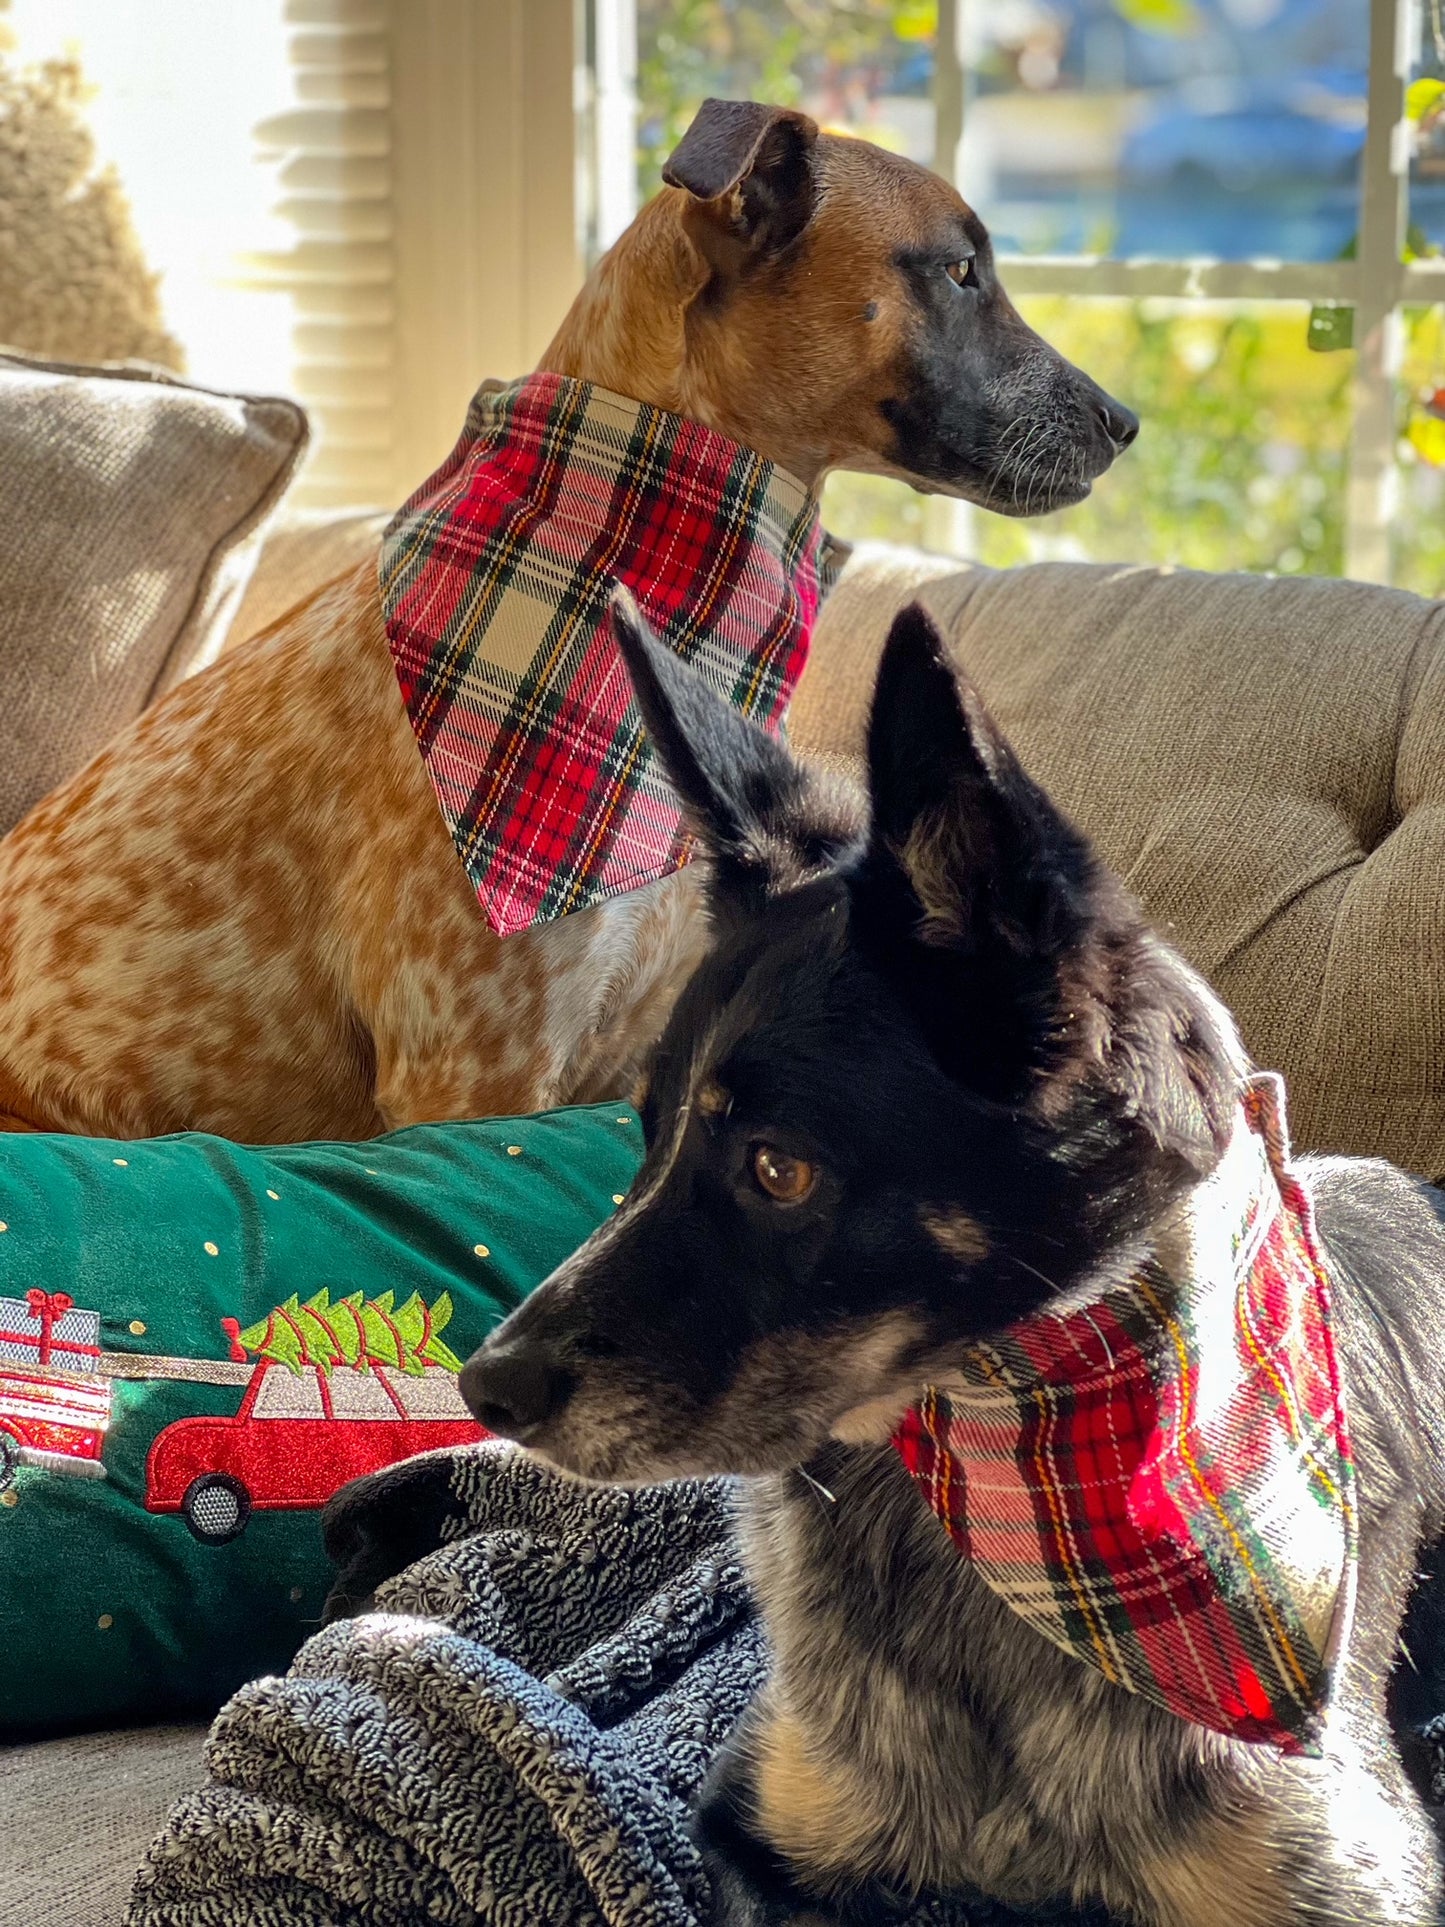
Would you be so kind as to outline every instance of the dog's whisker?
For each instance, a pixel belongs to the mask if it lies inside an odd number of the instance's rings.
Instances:
[[[1085,1307],[1084,1316],[1098,1337],[1105,1354],[1109,1370],[1114,1371],[1116,1364],[1114,1355],[1106,1336],[1091,1312]]]
[[[1066,1288],[1023,1259],[1010,1252],[1000,1253],[1006,1260],[1034,1277],[1056,1295],[1063,1295]]]
[[[831,1505],[836,1505],[837,1501],[836,1494],[826,1487],[818,1480],[803,1466],[798,1466],[797,1470],[799,1474],[812,1489]]]

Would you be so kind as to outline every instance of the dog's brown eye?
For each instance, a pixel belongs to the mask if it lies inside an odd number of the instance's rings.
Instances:
[[[961,287],[967,286],[975,280],[974,259],[970,257],[946,264],[945,271],[949,278]]]
[[[817,1177],[816,1167],[767,1144],[758,1144],[752,1150],[752,1171],[759,1188],[768,1196],[779,1203],[790,1204],[801,1202],[813,1191]]]

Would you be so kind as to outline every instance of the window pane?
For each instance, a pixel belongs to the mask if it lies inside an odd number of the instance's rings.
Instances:
[[[709,95],[741,97],[800,107],[830,126],[848,129],[929,165],[934,160],[934,119],[931,95],[938,0],[852,0],[846,7],[823,0],[636,0],[639,188],[644,199],[658,188],[661,167],[702,100]]]
[[[850,542],[882,540],[950,553],[951,545],[935,536],[928,513],[929,501],[906,483],[879,476],[839,473],[829,476],[822,497],[823,523],[834,536]],[[971,521],[959,550],[966,554],[973,546]]]
[[[270,214],[276,191],[274,171],[259,162],[252,128],[291,99],[283,0],[53,0],[13,0],[3,17],[14,35],[14,60],[22,67],[72,55],[89,91],[83,118],[95,137],[97,166],[115,166],[146,263],[157,275],[164,326],[181,342],[191,377],[220,386],[270,390],[290,386],[291,310],[287,296],[243,286],[245,252],[290,240]]]
[[[1036,300],[1022,304],[1032,324],[1141,415],[1139,440],[1100,481],[1086,503],[1035,524],[980,517],[982,559],[999,563],[1053,554],[1215,569],[1273,570],[1286,574],[1340,573],[1353,353],[1315,353],[1306,347],[1307,309],[1295,304],[1240,306]]]
[[[1336,257],[1354,234],[1366,105],[1369,9],[1359,0],[975,0],[965,8],[965,56],[972,78],[957,176],[963,191],[988,219],[1001,247],[1024,252],[1322,260]]]
[[[1398,585],[1432,597],[1445,593],[1445,305],[1403,311],[1404,351],[1400,373],[1405,428],[1400,445],[1400,491],[1393,529],[1392,580]]]
[[[1410,183],[1410,220],[1416,232],[1410,237],[1416,248],[1428,245],[1435,251],[1445,242],[1445,0],[1424,0],[1420,9],[1421,42],[1406,108],[1416,128]]]
[[[1402,313],[1400,492],[1394,524],[1393,580],[1400,586],[1437,596],[1445,587],[1445,307],[1406,308]],[[1407,254],[1438,254],[1445,245],[1445,0],[1424,0],[1420,10],[1421,40],[1407,98],[1407,113],[1414,126],[1414,151],[1410,173]]]

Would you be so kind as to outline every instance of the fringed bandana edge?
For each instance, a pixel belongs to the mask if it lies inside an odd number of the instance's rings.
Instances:
[[[479,390],[449,460],[405,502],[382,538],[380,585],[385,626],[405,707],[454,844],[491,926],[503,936],[637,888],[679,868],[691,854],[676,801],[647,745],[607,614],[613,587],[626,584],[657,634],[742,713],[777,728],[804,667],[817,609],[834,571],[814,494],[786,471],[702,424],[570,378],[544,373]]]
[[[1112,1681],[1193,1723],[1290,1754],[1317,1754],[1334,1667],[1352,1619],[1357,1545],[1354,1469],[1332,1319],[1330,1283],[1315,1228],[1312,1198],[1291,1165],[1281,1080],[1260,1074],[1246,1087],[1233,1137],[1215,1174],[1192,1195],[1175,1228],[1126,1282],[1079,1309],[1037,1314],[970,1352],[956,1376],[930,1389],[899,1425],[892,1443],[959,1552],[1029,1626]]]

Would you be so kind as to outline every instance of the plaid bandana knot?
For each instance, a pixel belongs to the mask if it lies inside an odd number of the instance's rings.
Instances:
[[[639,887],[682,866],[690,852],[673,795],[652,760],[606,615],[613,585],[626,583],[656,632],[740,711],[776,728],[804,666],[820,597],[830,582],[815,497],[791,475],[706,426],[574,380],[543,372],[507,386],[487,383],[472,402],[461,438],[444,465],[401,507],[382,540],[380,579],[385,624],[405,706],[448,827],[490,924],[502,936]]]
[[[1356,1552],[1354,1474],[1331,1318],[1329,1282],[1314,1227],[1311,1197],[1290,1166],[1281,1081],[1263,1075],[1250,1081],[1225,1159],[1158,1250],[1129,1280],[1081,1310],[1037,1314],[970,1352],[955,1380],[930,1388],[900,1424],[892,1443],[961,1554],[1030,1627],[1115,1682],[1197,1725],[1296,1754],[1316,1753],[1332,1666],[1349,1627]]]

